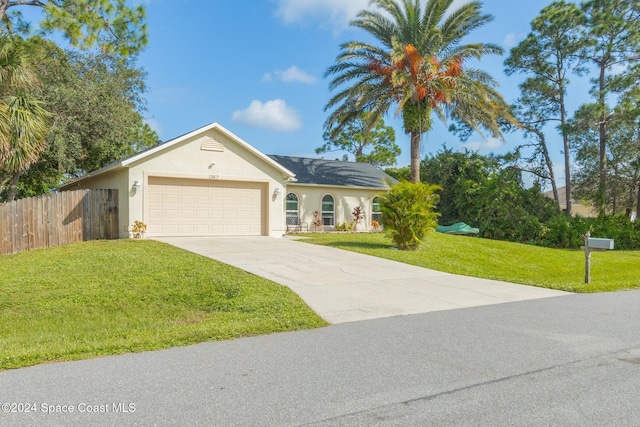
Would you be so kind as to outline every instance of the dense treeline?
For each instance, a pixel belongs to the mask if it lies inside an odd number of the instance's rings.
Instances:
[[[479,228],[482,237],[560,247],[579,247],[587,230],[597,237],[615,238],[617,248],[640,248],[640,221],[632,222],[631,217],[640,216],[640,73],[640,3],[634,0],[586,0],[580,2],[552,1],[532,20],[529,34],[510,51],[505,63],[505,74],[522,76],[520,95],[512,104],[511,111],[519,124],[502,123],[505,132],[524,134],[525,142],[506,155],[485,157],[475,153],[458,153],[445,149],[421,161],[421,175],[424,181],[442,186],[439,203],[440,225],[462,221]],[[568,107],[576,95],[571,80],[583,79],[592,83],[588,102],[571,111]],[[552,153],[562,151],[567,199],[560,201]],[[572,202],[574,198],[597,209],[599,218],[572,217]],[[456,126],[451,129],[464,140],[473,134],[473,128]],[[523,171],[534,177],[534,186],[526,189],[522,182]],[[552,189],[554,201],[550,201],[541,194],[541,186]],[[407,170],[397,169],[389,171],[396,177],[407,179]]]
[[[640,214],[640,146],[639,141],[640,105],[638,101],[640,92],[640,3],[634,0],[586,0],[578,3],[563,1],[555,1],[543,8],[531,24],[530,34],[512,49],[505,63],[505,72],[509,75],[522,74],[525,79],[520,85],[520,97],[513,103],[513,110],[528,140],[526,145],[533,150],[516,150],[517,156],[526,151],[530,154],[521,156],[521,167],[537,176],[552,187],[557,201],[557,188],[553,162],[549,153],[559,148],[564,156],[564,174],[567,214],[571,214],[571,198],[585,200],[598,209],[601,216],[628,212],[634,209]],[[591,83],[590,100],[572,112],[567,106],[575,97],[571,80],[586,79]],[[562,145],[555,148],[553,141],[554,133],[561,137]]]
[[[470,151],[456,152],[444,147],[438,153],[426,157],[421,163],[421,175],[424,182],[441,186],[439,201],[435,207],[441,225],[449,225],[460,221],[480,229],[480,237],[553,247],[576,248],[582,246],[585,232],[590,231],[592,236],[616,239],[616,249],[640,249],[640,222],[632,222],[627,215],[612,215],[595,218],[568,217],[560,211],[553,200],[543,195],[539,186],[525,187],[520,169],[514,166],[507,157],[485,156]],[[386,169],[389,174],[401,180],[407,180],[409,168]]]

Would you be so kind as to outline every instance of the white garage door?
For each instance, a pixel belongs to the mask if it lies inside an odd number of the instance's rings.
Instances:
[[[263,203],[266,184],[261,183],[155,177],[149,177],[147,218],[148,232],[149,236],[192,236],[235,235],[263,235]]]

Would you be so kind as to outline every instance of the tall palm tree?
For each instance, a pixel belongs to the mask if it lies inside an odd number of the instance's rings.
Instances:
[[[344,43],[334,65],[327,69],[325,76],[334,76],[329,89],[342,89],[326,104],[325,111],[336,107],[328,117],[325,126],[337,130],[360,111],[371,111],[371,123],[388,112],[392,105],[397,105],[396,115],[402,115],[404,129],[411,139],[411,182],[420,182],[420,146],[422,134],[431,130],[433,112],[444,122],[450,118],[482,134],[483,128],[494,137],[502,137],[498,121],[501,117],[513,122],[504,99],[495,88],[498,84],[491,76],[480,70],[468,67],[464,64],[471,58],[480,59],[487,54],[502,54],[502,50],[498,45],[477,43],[462,44],[462,40],[473,30],[491,21],[493,16],[481,13],[481,2],[473,1],[453,11],[448,11],[454,0],[428,0],[423,10],[420,0],[371,0],[369,4],[378,8],[361,11],[351,25],[363,29],[375,37],[379,43],[373,44],[355,41]]]
[[[6,33],[0,33],[0,180],[4,174],[4,183],[10,181],[8,194],[6,200],[11,202],[15,197],[20,174],[39,159],[46,147],[45,137],[48,131],[49,113],[43,108],[42,103],[32,97],[32,91],[38,87],[39,82],[35,73],[28,66],[28,56],[22,46],[19,39],[15,39]],[[1,190],[5,185],[0,185]]]

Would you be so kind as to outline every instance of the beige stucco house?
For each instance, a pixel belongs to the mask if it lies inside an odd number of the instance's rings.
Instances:
[[[260,235],[280,237],[300,222],[312,232],[315,211],[319,211],[323,230],[333,230],[336,224],[351,222],[353,209],[360,205],[365,217],[358,225],[358,231],[370,230],[372,221],[378,218],[376,196],[387,190],[390,177],[372,165],[328,160],[265,155],[217,123],[213,123],[123,160],[114,163],[61,186],[59,190],[115,188],[119,190],[119,210],[120,238],[129,237],[128,228],[136,221],[147,223],[147,236],[185,236]]]

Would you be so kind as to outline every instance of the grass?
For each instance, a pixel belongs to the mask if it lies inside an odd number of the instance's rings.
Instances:
[[[308,234],[308,242],[340,248],[450,273],[505,281],[573,292],[599,292],[635,289],[640,288],[640,251],[610,251],[591,254],[591,284],[584,284],[585,264],[584,251],[555,249],[463,236],[448,235],[434,232],[429,234],[427,238],[417,251],[400,251],[393,248],[391,240],[385,238],[383,233],[352,233],[346,234],[330,233]]]
[[[82,359],[100,356],[159,349],[208,341],[320,327],[327,324],[316,314],[290,289],[224,264],[159,242],[146,240],[121,240],[117,241],[95,241],[0,257],[0,370],[27,366],[45,362]]]

